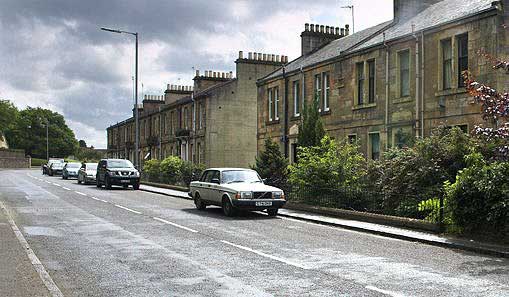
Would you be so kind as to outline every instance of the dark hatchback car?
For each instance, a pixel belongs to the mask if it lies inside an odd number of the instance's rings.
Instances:
[[[98,164],[96,176],[96,183],[97,187],[101,187],[104,185],[106,189],[111,189],[112,185],[117,185],[122,186],[126,189],[130,184],[135,190],[139,190],[140,180],[140,175],[138,171],[129,160],[119,159],[102,159]]]
[[[63,169],[63,168],[66,163],[62,162],[56,162],[51,164],[48,170],[48,175],[51,176],[58,175],[62,175]]]

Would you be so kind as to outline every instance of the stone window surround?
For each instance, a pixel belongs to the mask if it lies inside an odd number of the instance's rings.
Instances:
[[[381,135],[380,131],[371,131],[373,132],[368,132],[368,157],[369,159],[373,159],[372,150],[372,142],[371,135],[373,135],[377,134],[379,138],[379,154],[380,154],[382,150],[380,149],[382,148],[381,141]],[[379,157],[380,159],[380,156]]]
[[[302,105],[303,99],[301,87],[301,81],[302,80],[298,79],[292,82],[292,86],[293,104],[293,111],[294,109],[293,116],[294,118],[300,117],[302,109]],[[298,96],[298,101],[300,102],[297,102],[297,98]]]
[[[412,74],[415,78],[415,73],[413,65],[415,59],[416,58],[412,59],[413,54],[410,47],[407,47],[396,51],[396,70],[397,68],[396,75],[396,87],[397,97],[398,101],[408,101],[412,100],[412,91],[416,91],[411,89]],[[401,75],[401,59],[404,52],[408,52],[408,67],[409,85],[408,96],[402,96],[402,88],[401,84],[402,80]],[[396,103],[398,102],[393,102]]]
[[[438,92],[434,95],[439,96],[443,96],[449,94],[455,94],[464,92],[465,88],[461,87],[457,87],[458,85],[458,38],[466,35],[468,39],[468,37],[468,31],[457,33],[442,37],[438,42],[438,65],[437,70],[438,74],[437,79],[438,77],[437,87],[438,85]],[[451,69],[452,67],[451,89],[444,89],[443,82],[443,67],[442,60],[443,62],[442,42],[447,39],[451,40],[452,62]],[[470,39],[468,40],[469,46],[469,54],[470,52]]]
[[[375,57],[368,58],[356,61],[353,61],[354,69],[354,94],[353,99],[352,110],[356,110],[360,109],[376,107],[377,96],[376,92],[377,88],[377,83],[376,70],[377,58]],[[370,103],[368,102],[369,98],[368,99],[369,89],[369,79],[368,74],[369,76],[368,62],[372,60],[375,64],[374,89],[374,102]],[[357,67],[362,63],[363,75],[363,104],[358,104],[359,100],[358,79],[359,72]]]

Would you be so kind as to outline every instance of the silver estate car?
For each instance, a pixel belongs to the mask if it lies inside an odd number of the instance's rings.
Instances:
[[[266,209],[269,215],[273,216],[277,215],[279,208],[283,207],[286,202],[284,193],[281,189],[263,184],[264,183],[255,170],[236,168],[212,168],[206,170],[202,175],[199,181],[191,182],[189,196],[193,198],[197,209],[203,210],[208,205],[214,205],[221,206],[225,215],[230,216],[234,215],[237,209],[250,210],[262,210]]]
[[[78,172],[78,176],[77,181],[78,179],[78,184],[85,183],[83,184],[94,183],[96,182],[96,178],[97,168],[98,163],[83,163],[80,168]]]

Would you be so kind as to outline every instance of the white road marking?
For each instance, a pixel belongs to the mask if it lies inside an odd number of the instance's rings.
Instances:
[[[140,212],[126,207],[116,204],[115,205],[116,207],[126,210],[130,212],[138,214],[143,214]]]
[[[87,196],[88,195],[81,192],[75,191],[75,193],[83,196]]]
[[[72,190],[66,187],[61,187],[65,190]]]
[[[396,297],[405,297],[405,295],[398,293],[381,289],[378,288],[373,286],[366,286],[366,290],[367,289],[381,293],[389,296]]]
[[[220,241],[226,244],[233,246],[238,248],[244,250],[254,253],[261,256],[275,260],[286,264],[300,268],[305,270],[308,269],[308,268],[300,264],[281,258],[271,255],[243,246],[239,245],[223,240]]]
[[[49,291],[52,297],[62,297],[64,296],[60,290],[46,270],[45,268],[29,245],[22,233],[19,229],[10,215],[2,202],[0,200],[0,208],[2,208],[7,217],[9,223],[19,242],[25,251],[31,263],[37,272],[42,281]]]
[[[189,231],[190,232],[197,233],[199,232],[195,230],[178,224],[174,223],[168,221],[157,217],[153,217],[153,219],[163,223],[168,224],[181,229]]]
[[[51,184],[51,182],[49,181],[45,181],[46,183]]]
[[[52,184],[59,187],[62,185],[55,183]]]

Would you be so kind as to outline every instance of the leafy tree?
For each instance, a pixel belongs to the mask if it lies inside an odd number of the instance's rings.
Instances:
[[[86,144],[85,140],[79,140],[78,144],[79,142],[79,147],[82,148],[87,148],[87,144]]]
[[[194,164],[193,162],[187,161],[183,161],[181,165],[182,165],[180,170],[181,172],[181,176],[183,184],[187,186],[193,181],[199,179],[206,167],[202,164]]]
[[[267,137],[264,144],[264,151],[259,154],[256,158],[255,166],[250,167],[257,172],[264,179],[266,179],[267,184],[272,185],[278,187],[284,187],[286,184],[288,172],[288,161],[283,155],[278,144]]]
[[[16,121],[19,112],[17,108],[8,100],[0,100],[0,132],[5,132],[11,129],[14,124]]]
[[[75,157],[83,162],[97,162],[104,157],[102,153],[97,151],[92,148],[82,147],[78,147],[75,153]]]
[[[39,158],[46,158],[46,120],[49,126],[49,157],[65,157],[74,153],[77,147],[78,143],[73,132],[66,124],[63,116],[55,112],[45,109],[28,107],[27,109],[20,111],[12,128],[5,133],[12,148],[25,150],[26,154]]]
[[[299,162],[289,166],[289,180],[292,185],[302,189],[310,188],[317,189],[331,189],[342,188],[355,189],[360,187],[359,181],[366,175],[365,157],[358,151],[358,146],[345,141],[338,143],[333,140],[329,137],[325,136],[318,146],[306,147],[301,148],[298,154]]]
[[[313,103],[309,106],[307,102],[304,102],[304,105],[301,122],[299,126],[298,143],[300,147],[306,147],[319,146],[323,137],[325,136],[325,131],[321,119],[319,109],[319,98],[317,97],[311,102]]]
[[[161,162],[156,159],[152,159],[145,162],[144,161],[143,170],[143,174],[147,177],[150,182],[158,182],[160,181],[161,169]]]

